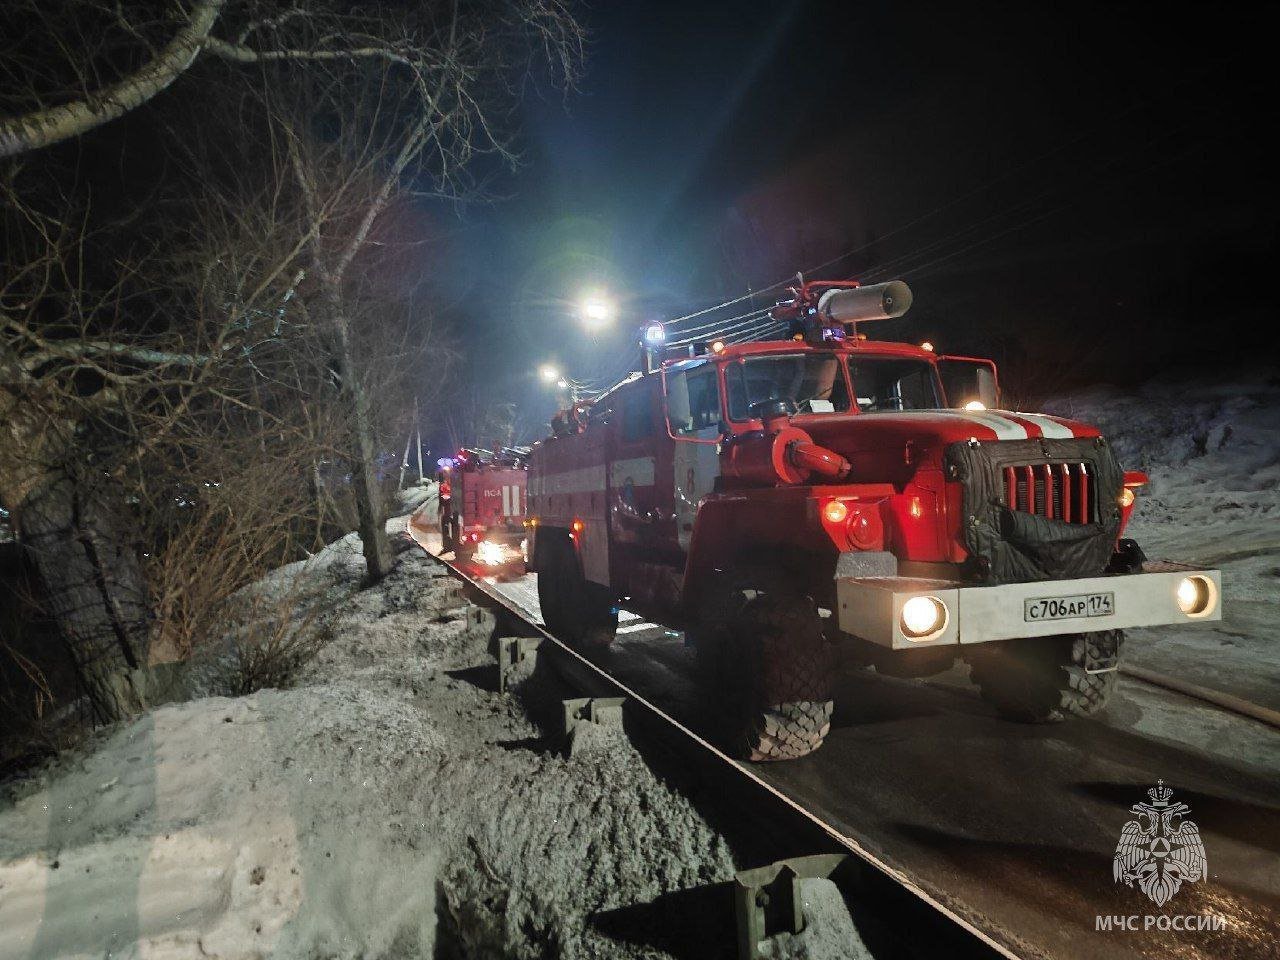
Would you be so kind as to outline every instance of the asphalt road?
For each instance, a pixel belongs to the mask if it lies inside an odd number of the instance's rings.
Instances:
[[[1280,732],[1125,678],[1104,717],[1046,726],[1019,725],[999,719],[977,695],[961,668],[930,681],[898,680],[867,671],[846,672],[839,678],[833,727],[822,750],[800,761],[752,766],[756,773],[877,855],[914,877],[923,888],[1024,957],[1280,958]],[[1185,885],[1162,907],[1112,877],[1112,857],[1130,810],[1160,778],[1171,786],[1204,837],[1208,877]],[[600,666],[712,741],[717,738],[718,718],[695,685],[692,654],[679,635],[624,612],[615,644],[595,658]],[[537,619],[536,581],[532,575],[495,586]],[[1159,925],[1186,916],[1222,919],[1219,930],[1161,930]],[[1098,917],[1135,917],[1139,930],[1098,930]]]

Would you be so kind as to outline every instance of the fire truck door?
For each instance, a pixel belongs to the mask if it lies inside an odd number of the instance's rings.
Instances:
[[[673,460],[674,504],[678,541],[681,549],[688,551],[699,502],[712,491],[719,473],[719,453],[720,425],[723,417],[718,372],[714,364],[703,362],[664,374],[668,428],[674,442]]]

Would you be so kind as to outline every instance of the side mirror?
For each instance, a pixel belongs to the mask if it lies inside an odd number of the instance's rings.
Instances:
[[[958,409],[993,409],[999,406],[999,390],[996,366],[992,361],[972,358],[944,356],[938,358],[937,365],[944,389],[947,407]]]

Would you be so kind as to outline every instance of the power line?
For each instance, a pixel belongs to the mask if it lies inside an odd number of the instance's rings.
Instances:
[[[1065,140],[1056,146],[1003,171],[998,175],[918,216],[874,240],[856,246],[818,265],[802,271],[806,276],[824,270],[887,239],[899,235],[1004,181],[1040,163],[1096,136],[1099,130],[1151,105],[1150,101],[1141,101],[1098,122],[1076,137]],[[791,283],[795,274],[775,283],[752,290],[745,294],[669,321],[670,324],[677,324],[745,301]],[[1180,86],[1200,81],[1198,76],[1186,79]],[[883,265],[874,271],[878,275],[891,268]],[[926,249],[935,249],[941,241],[933,241]],[[1012,209],[1017,209],[1029,201],[1025,201]],[[682,335],[693,331],[681,331]]]
[[[999,232],[914,268],[914,276],[925,276],[929,270],[965,254],[976,248],[1046,219],[1072,206],[1072,201],[1067,201],[1036,216],[1018,222]],[[1191,147],[1173,156],[1161,158],[1130,172],[1128,176],[1135,176],[1155,168],[1177,162],[1190,152]]]
[[[746,313],[720,320],[714,321],[684,330],[674,331],[681,336],[686,336],[707,330],[711,330],[739,320],[759,315],[772,309],[772,305],[766,307],[754,309]]]
[[[713,331],[697,336],[687,337],[669,342],[669,346],[678,346],[703,340],[712,339],[724,335],[756,321],[768,313],[773,307],[768,307],[715,324],[708,325],[701,329]],[[692,331],[684,331],[681,333],[688,333]]]
[[[807,275],[817,273],[892,237],[902,234],[1002,182],[1070,148],[1093,138],[1100,129],[1150,105],[1141,101],[1093,125],[1089,130],[1023,162],[872,240],[854,247],[822,263],[802,271]],[[865,279],[872,280],[903,269],[909,264],[1000,219],[1026,210],[1064,189],[1061,183],[1030,198],[1004,208],[945,236],[884,262],[867,272]],[[785,323],[776,322],[753,326],[751,322],[766,315],[773,307],[769,306],[674,332],[682,339],[669,342],[668,346],[682,346],[700,340],[721,338],[730,343],[744,342],[773,329],[785,327]],[[1055,214],[1071,204],[1067,203],[1022,220],[942,255],[910,267],[915,276]],[[755,298],[791,283],[795,274],[787,278],[668,321],[666,325],[670,327]],[[1152,140],[1115,155],[1074,184],[1090,181],[1138,149],[1149,149],[1156,143],[1196,124],[1190,121]],[[633,363],[629,359],[609,384],[619,381],[630,369]],[[1166,158],[1142,168],[1137,172],[1170,161]]]
[[[775,333],[782,333],[788,325],[781,321],[775,321],[758,328],[726,339],[726,344],[735,344],[766,339]]]
[[[897,235],[1006,180],[1045,160],[1094,137],[1101,128],[1122,119],[1139,110],[1152,105],[1149,101],[1139,101],[1093,125],[1077,137],[1066,140],[1049,150],[1008,169],[968,191],[873,240],[852,249],[815,267],[805,270],[805,274],[816,273],[893,236]],[[1208,73],[1207,69],[1194,77],[1185,79],[1175,90],[1181,86],[1199,82],[1201,76]],[[1177,129],[1184,129],[1195,124],[1190,122]]]
[[[1176,136],[1196,123],[1190,121],[1166,131],[1157,138],[1135,148],[1121,152],[1109,158],[1069,184],[1061,183],[1026,200],[1006,208],[946,237],[887,262],[868,272],[867,279],[875,279],[903,269],[907,263],[943,246],[960,237],[972,233],[978,228],[1006,216],[1029,208],[1069,187],[1078,188],[1094,180],[1123,161],[1137,149],[1148,149],[1163,141]],[[910,267],[913,276],[919,278],[923,271],[1035,223],[1072,205],[1070,200],[1043,213],[1033,215],[937,258]],[[1173,160],[1163,157],[1124,174],[1130,177]],[[1188,151],[1183,151],[1175,159],[1179,159]]]

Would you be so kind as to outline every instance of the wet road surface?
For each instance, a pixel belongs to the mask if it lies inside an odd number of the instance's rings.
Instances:
[[[1125,678],[1103,717],[1041,727],[1002,721],[977,695],[962,667],[929,681],[893,679],[868,670],[846,671],[838,680],[834,724],[822,750],[796,762],[751,765],[755,773],[918,882],[943,903],[1025,957],[1280,958],[1280,731]],[[1203,835],[1209,874],[1200,882],[1188,882],[1161,908],[1140,891],[1112,880],[1112,857],[1132,804],[1142,801],[1160,778],[1170,785]],[[616,643],[593,658],[597,664],[714,743],[719,720],[694,682],[693,657],[682,636],[623,611]],[[494,586],[537,619],[536,578],[532,575]],[[1099,929],[1099,918],[1124,917],[1144,930]],[[1178,916],[1180,924],[1221,924],[1220,929],[1159,929]]]

